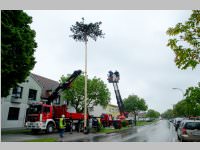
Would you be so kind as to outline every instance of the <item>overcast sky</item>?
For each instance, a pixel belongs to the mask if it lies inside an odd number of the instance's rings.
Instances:
[[[111,93],[111,104],[117,104],[114,92],[113,86],[107,82],[107,75],[109,70],[113,71],[118,70],[120,74],[119,88],[122,98],[126,98],[131,94],[135,94],[145,99],[149,109],[154,109],[162,113],[183,98],[180,90],[174,90],[171,88],[179,88],[183,90],[190,86],[196,86],[199,81],[200,70],[199,66],[194,70],[189,69],[185,70],[181,70],[176,67],[174,61],[174,53],[166,45],[169,38],[166,34],[166,30],[180,22],[186,21],[190,15],[191,11],[171,10],[154,10],[148,11],[140,10],[124,11],[114,10],[110,11],[100,10],[91,11],[63,10],[41,10],[27,10],[26,12],[33,17],[33,22],[31,26],[36,32],[36,41],[38,45],[35,54],[36,60],[37,62],[32,72],[39,75],[58,81],[62,75],[67,75],[78,69],[84,70],[84,43],[75,41],[68,36],[72,34],[70,27],[75,24],[76,21],[80,21],[83,16],[86,23],[102,21],[101,28],[105,34],[105,39],[99,39],[95,42],[89,39],[88,46],[88,74],[89,78],[93,78],[95,76],[101,78],[107,85]]]

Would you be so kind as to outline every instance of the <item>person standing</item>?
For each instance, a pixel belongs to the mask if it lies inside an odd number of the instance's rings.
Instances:
[[[64,117],[65,119],[65,115],[63,114],[59,120],[59,131],[60,141],[63,142],[64,133],[65,131],[66,123]]]

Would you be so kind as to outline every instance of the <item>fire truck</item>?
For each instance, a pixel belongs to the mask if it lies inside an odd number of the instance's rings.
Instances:
[[[59,119],[63,113],[65,115],[65,119],[67,126],[65,130],[74,128],[78,131],[82,131],[83,130],[83,126],[84,114],[82,113],[72,113],[68,112],[66,104],[60,105],[54,105],[52,104],[54,100],[58,98],[59,94],[62,90],[68,89],[70,88],[73,81],[80,75],[82,71],[81,70],[77,70],[68,78],[66,82],[59,85],[52,93],[48,98],[46,103],[42,102],[38,102],[29,104],[29,107],[27,111],[25,122],[25,126],[27,129],[31,129],[34,133],[38,132],[42,130],[46,131],[46,133],[52,133],[58,126]],[[93,127],[95,127],[98,125],[97,120],[98,119],[92,118],[93,121]],[[87,120],[87,124],[89,124],[89,119],[92,119],[89,115],[86,116]],[[90,132],[88,130],[86,133]]]

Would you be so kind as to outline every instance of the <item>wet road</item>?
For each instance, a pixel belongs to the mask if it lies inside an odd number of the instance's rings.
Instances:
[[[141,127],[134,127],[128,130],[124,131],[120,133],[114,133],[103,135],[99,135],[99,136],[76,139],[75,141],[70,141],[73,142],[178,142],[175,130],[173,124],[166,120],[161,120],[156,123],[149,125]]]
[[[73,134],[69,134],[68,132],[65,132],[64,141],[67,142],[176,142],[178,141],[174,127],[169,121],[165,120],[160,120],[159,122],[141,127],[133,127],[130,129],[123,131],[119,133],[101,134],[89,133],[91,134],[86,134],[74,132]],[[48,134],[44,134],[42,133],[37,135],[33,135],[30,133],[26,133],[22,134],[15,134],[1,135],[1,141],[4,142],[17,142],[35,139],[44,138],[54,138],[59,139],[59,137],[58,133]]]

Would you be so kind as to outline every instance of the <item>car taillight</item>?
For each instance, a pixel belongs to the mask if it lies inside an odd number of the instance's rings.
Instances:
[[[184,128],[182,128],[182,134],[187,134],[186,129]]]

